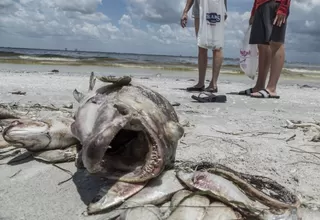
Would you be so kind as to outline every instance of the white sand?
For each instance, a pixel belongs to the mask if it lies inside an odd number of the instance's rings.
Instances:
[[[288,79],[282,78],[278,89],[281,99],[255,99],[248,97],[227,95],[228,103],[209,103],[203,104],[192,101],[190,93],[173,88],[184,88],[193,84],[189,79],[197,79],[197,72],[166,72],[157,70],[96,67],[38,66],[0,64],[0,86],[1,104],[10,102],[52,104],[60,106],[71,102],[75,103],[72,94],[74,88],[86,92],[88,87],[89,74],[92,70],[98,74],[115,75],[135,75],[134,80],[149,86],[163,95],[171,101],[181,103],[176,109],[182,123],[189,122],[191,127],[186,127],[186,136],[182,139],[177,151],[177,159],[198,160],[207,160],[224,164],[238,171],[270,177],[302,197],[302,202],[320,207],[320,159],[313,155],[289,151],[294,147],[307,151],[320,152],[320,144],[309,142],[315,133],[310,132],[304,133],[301,128],[295,130],[283,128],[286,119],[300,120],[307,122],[320,121],[320,92],[319,88],[300,88],[301,85],[319,86],[319,81],[304,78]],[[101,218],[102,216],[82,217],[81,213],[86,209],[86,203],[97,194],[99,182],[90,176],[86,176],[82,173],[76,173],[72,180],[61,185],[57,184],[71,176],[53,166],[36,161],[31,160],[19,165],[12,166],[4,165],[0,166],[0,219],[26,219],[30,220],[65,219],[72,220]],[[221,75],[219,83],[219,93],[223,94],[248,88],[255,82],[244,76]],[[59,165],[74,173],[76,169],[72,162]],[[11,95],[9,92],[19,90],[27,92],[26,96]],[[58,69],[60,73],[48,74],[52,69]],[[296,133],[295,140],[285,141]],[[232,132],[239,134],[225,134],[217,131]],[[18,175],[9,178],[18,171]],[[262,134],[258,132],[272,132]],[[141,77],[150,77],[142,80]]]

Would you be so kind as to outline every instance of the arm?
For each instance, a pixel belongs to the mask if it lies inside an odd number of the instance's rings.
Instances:
[[[194,0],[187,0],[186,5],[184,9],[180,23],[182,27],[182,28],[186,27],[187,22],[188,18],[188,12],[193,4],[194,2]]]
[[[227,0],[224,0],[224,2],[226,10],[227,12]]]
[[[277,14],[286,15],[288,14],[288,11],[290,4],[291,1],[289,0],[281,0],[280,5],[278,9]]]
[[[184,9],[183,14],[187,14],[194,2],[194,0],[187,0],[186,5]]]

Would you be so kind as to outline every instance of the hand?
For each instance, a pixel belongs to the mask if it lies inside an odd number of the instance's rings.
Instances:
[[[282,14],[277,14],[275,19],[274,20],[273,25],[277,25],[277,26],[281,27],[281,25],[285,23],[286,19],[286,16]]]
[[[249,20],[249,25],[252,25],[254,18],[254,16],[251,16]]]
[[[225,14],[224,19],[226,20],[228,16],[226,15],[228,14]]]
[[[188,17],[187,13],[183,13],[183,15],[182,15],[180,23],[182,28],[186,27],[187,22],[188,18]]]

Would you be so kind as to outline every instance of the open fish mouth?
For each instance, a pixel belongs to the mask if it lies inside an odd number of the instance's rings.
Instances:
[[[47,123],[40,121],[25,119],[18,119],[11,122],[10,125],[5,128],[2,133],[4,140],[11,145],[20,148],[25,148],[28,150],[34,150],[34,151],[42,149],[44,145],[49,145],[51,140],[50,136],[48,135],[49,127]]]
[[[162,142],[153,130],[141,119],[137,119],[130,117],[124,117],[120,116],[111,122],[111,125],[99,134],[92,138],[88,138],[83,144],[82,160],[85,168],[91,173],[101,174],[109,179],[114,179],[120,181],[134,183],[143,182],[156,177],[164,170],[164,159],[163,146]]]

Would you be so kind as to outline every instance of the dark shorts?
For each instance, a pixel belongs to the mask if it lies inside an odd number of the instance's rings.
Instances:
[[[281,43],[285,42],[286,29],[287,23],[287,18],[285,24],[282,24],[281,27],[274,25],[273,24],[280,3],[273,0],[270,1],[265,3],[257,8],[255,12],[254,18],[251,29],[251,33],[249,43],[252,44],[264,44],[268,45],[270,41]],[[287,17],[288,19],[289,12]]]

